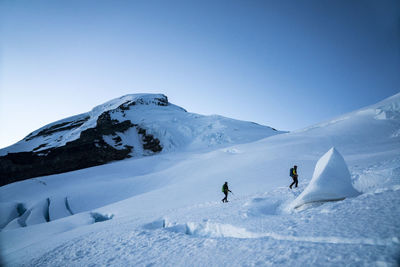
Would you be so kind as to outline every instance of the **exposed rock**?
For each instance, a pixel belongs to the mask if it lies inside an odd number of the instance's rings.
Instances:
[[[138,128],[138,133],[142,135],[143,147],[143,149],[152,151],[153,152],[159,152],[163,149],[162,148],[160,144],[160,141],[152,135],[151,134],[147,134],[145,129],[141,128]]]
[[[44,147],[46,147],[47,143],[43,143],[45,144],[42,144],[32,150],[34,151],[38,150]]]
[[[128,158],[133,148],[132,146],[125,146],[121,149],[116,149],[105,142],[102,137],[104,135],[114,135],[118,132],[123,132],[134,126],[129,120],[121,122],[111,119],[109,111],[101,114],[98,118],[96,127],[87,129],[81,132],[80,138],[67,143],[63,146],[43,150],[36,152],[32,151],[30,152],[8,153],[7,155],[0,157],[0,178],[1,176],[0,186],[17,181],[39,176],[61,173],[99,165],[112,161]]]
[[[168,99],[167,97],[163,95],[162,97],[156,97],[150,100],[151,101],[140,98],[134,101],[127,101],[122,104],[118,107],[118,110],[124,111],[129,110],[131,106],[140,105],[147,105],[154,104],[160,106],[168,106]]]
[[[252,123],[234,120],[218,116],[205,116],[189,113],[184,109],[168,102],[168,98],[162,94],[129,94],[106,102],[95,107],[90,111],[49,124],[35,131],[20,141],[8,147],[0,149],[0,185],[35,177],[61,173],[104,164],[113,161],[125,159],[132,156],[139,157],[152,155],[161,151],[169,152],[184,148],[195,149],[205,147],[209,148],[223,146],[234,143],[241,143],[253,141],[280,133],[268,127]]]
[[[29,141],[36,137],[41,136],[48,136],[56,132],[63,131],[65,131],[80,127],[82,125],[91,117],[88,116],[80,120],[70,122],[66,122],[54,125],[48,128],[44,129],[38,133],[36,134],[32,134],[32,133],[25,138],[26,141]]]
[[[116,136],[112,138],[116,143],[117,145],[121,145],[122,143],[121,144],[122,140],[121,137],[117,136]]]
[[[152,135],[146,133],[146,130],[133,123],[129,120],[122,121],[114,120],[111,116],[114,112],[123,114],[133,106],[138,105],[147,105],[168,106],[168,100],[166,96],[161,95],[160,97],[148,98],[141,97],[131,100],[125,102],[114,109],[106,111],[100,114],[97,119],[96,126],[82,131],[77,139],[65,143],[65,145],[52,147],[46,149],[47,143],[41,144],[30,151],[26,152],[9,153],[0,157],[0,186],[17,181],[35,177],[60,173],[71,171],[103,164],[113,161],[128,158],[135,147],[123,143],[121,137],[116,133],[122,133],[134,127],[142,137],[143,149],[156,153],[161,151],[162,147],[159,140]],[[27,142],[37,137],[51,135],[57,132],[71,130],[79,127],[89,120],[91,116],[87,116],[78,120],[59,123],[46,128],[38,132],[28,135],[24,140]],[[103,136],[111,136],[116,145],[113,146],[104,141]]]

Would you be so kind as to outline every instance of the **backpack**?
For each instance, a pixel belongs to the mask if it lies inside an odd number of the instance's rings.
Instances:
[[[228,190],[228,186],[225,185],[225,183],[222,187],[222,192],[226,193],[224,192]]]
[[[293,168],[290,168],[290,176],[293,177]]]

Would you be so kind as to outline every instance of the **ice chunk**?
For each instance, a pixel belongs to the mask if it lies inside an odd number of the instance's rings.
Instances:
[[[30,209],[26,212],[30,211],[30,213],[25,222],[26,225],[28,226],[37,224],[44,223],[49,221],[49,199],[45,199],[38,202]]]
[[[18,207],[23,204],[20,204],[16,202],[2,202],[4,203],[0,203],[0,229],[4,228],[6,225],[16,218],[20,216],[20,215],[18,212]]]
[[[359,194],[353,187],[349,170],[342,156],[335,148],[331,148],[328,152],[321,157],[316,164],[313,176],[309,184],[305,189],[292,203],[291,207],[295,208],[307,203],[313,202],[339,200],[349,197],[355,196]]]

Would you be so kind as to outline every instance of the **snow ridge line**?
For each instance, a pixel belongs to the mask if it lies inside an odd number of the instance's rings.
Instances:
[[[153,229],[162,228],[174,232],[183,233],[187,235],[212,238],[225,237],[250,239],[255,238],[264,238],[266,237],[281,241],[304,242],[319,243],[342,244],[364,245],[383,246],[390,246],[394,244],[400,244],[400,240],[396,237],[383,239],[367,238],[351,238],[328,236],[311,237],[297,236],[289,236],[272,233],[263,233],[251,232],[244,228],[237,227],[229,224],[211,223],[208,222],[204,223],[198,223],[190,222],[182,224],[170,223],[164,220],[160,220],[146,225],[145,228],[155,230]]]
[[[389,246],[395,244],[400,244],[400,240],[396,237],[384,239],[364,238],[355,238],[333,237],[308,237],[286,236],[273,233],[262,233],[259,237],[268,237],[272,238],[276,240],[290,241],[299,242],[325,243],[338,244],[352,244],[380,246]]]

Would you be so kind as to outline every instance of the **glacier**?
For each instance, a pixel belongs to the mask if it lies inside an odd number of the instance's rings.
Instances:
[[[262,266],[282,265],[314,266],[397,266],[400,258],[400,135],[400,93],[378,103],[327,121],[297,131],[251,140],[240,140],[240,135],[221,146],[207,146],[216,140],[214,135],[209,135],[206,128],[200,129],[204,134],[184,148],[148,156],[127,159],[89,168],[25,180],[0,187],[0,209],[8,217],[1,220],[3,226],[0,235],[2,261],[4,266],[88,266],[92,265],[115,266]],[[318,161],[333,147],[339,151],[351,176],[346,177],[358,193],[341,201],[319,203],[302,209],[289,208],[312,181],[313,174]],[[293,164],[298,166],[299,188],[292,190],[288,187],[291,182],[288,171]],[[229,195],[229,203],[221,204],[221,185],[227,180],[234,195]],[[237,131],[233,128],[225,128],[228,135]],[[29,210],[36,215],[30,219],[27,214]],[[183,127],[180,132],[186,132],[187,128]]]

